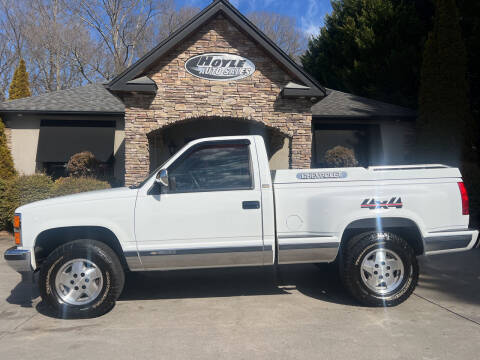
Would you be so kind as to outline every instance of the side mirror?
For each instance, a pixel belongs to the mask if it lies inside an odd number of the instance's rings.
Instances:
[[[166,169],[162,169],[157,173],[155,182],[166,187],[169,187],[169,183],[168,172]]]

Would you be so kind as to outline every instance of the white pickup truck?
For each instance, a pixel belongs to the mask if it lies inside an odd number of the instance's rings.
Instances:
[[[88,317],[101,315],[113,307],[124,286],[125,271],[170,270],[176,269],[330,262],[338,262],[342,279],[349,292],[362,303],[371,306],[392,306],[400,303],[410,296],[416,285],[419,273],[416,256],[468,250],[477,245],[478,231],[468,229],[468,197],[458,169],[440,165],[399,166],[359,168],[282,170],[270,172],[266,149],[261,136],[238,136],[200,139],[189,143],[138,186],[85,193],[55,198],[25,205],[17,209],[14,223],[17,246],[6,251],[4,259],[19,272],[39,271],[39,286],[42,299],[64,317]]]

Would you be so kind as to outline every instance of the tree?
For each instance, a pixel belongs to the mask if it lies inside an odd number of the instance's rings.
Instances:
[[[67,11],[65,4],[62,0],[29,0],[29,6],[24,10],[26,19],[22,28],[25,44],[23,52],[28,59],[33,93],[49,92],[82,85],[86,80],[89,82],[97,80],[101,76],[87,65],[95,55],[93,50],[97,42],[91,38],[87,25]],[[98,57],[103,55],[97,53]]]
[[[477,162],[480,166],[480,68],[478,65],[478,60],[480,57],[480,1],[464,0],[457,0],[460,16],[460,24],[462,29],[462,33],[467,52],[467,79],[469,86],[469,94],[471,106],[473,122],[473,129],[469,129],[468,133],[471,134],[472,138],[477,140],[475,146],[477,150]]]
[[[458,11],[454,0],[436,0],[433,29],[429,34],[425,47],[421,72],[421,80],[419,97],[418,142],[420,155],[428,161],[441,161],[449,164],[458,165],[462,157],[468,157],[471,151],[472,139],[466,133],[467,124],[471,132],[471,116],[468,98],[468,84],[466,79],[467,59],[465,46],[462,38]]]
[[[295,19],[291,17],[269,12],[261,11],[248,13],[247,17],[274,42],[291,57],[295,59],[304,52],[307,44],[307,39],[304,33],[296,27]]]
[[[18,66],[15,71],[9,90],[9,100],[19,99],[22,98],[31,96],[29,82],[28,73],[26,69],[25,60],[21,59]]]
[[[335,0],[332,3],[333,12],[325,17],[325,25],[321,28],[318,36],[310,39],[306,53],[301,58],[304,68],[325,86],[359,95],[407,106],[416,107],[418,96],[418,83],[423,45],[426,38],[428,23],[420,12],[420,8],[425,6],[425,0]]]
[[[13,160],[9,149],[7,145],[7,140],[5,132],[5,126],[0,118],[0,180],[7,180],[13,177],[16,173],[14,166]]]
[[[110,1],[96,0],[72,0],[69,5],[73,14],[77,16],[97,34],[113,62],[113,73],[118,74],[131,65],[138,56],[137,50],[148,35],[145,31],[149,23],[161,12],[165,2],[164,0],[114,0]]]

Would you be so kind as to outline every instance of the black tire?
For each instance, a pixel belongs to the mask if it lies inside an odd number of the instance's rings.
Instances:
[[[41,297],[46,304],[58,317],[65,318],[90,318],[102,315],[112,309],[116,301],[122,292],[125,280],[125,276],[124,271],[116,253],[107,245],[98,241],[85,239],[69,242],[57,248],[50,254],[42,265],[40,270],[39,281],[39,289]],[[75,259],[87,259],[95,264],[102,274],[102,286],[97,288],[101,290],[97,296],[85,304],[75,305],[64,302],[56,290],[55,281],[58,272],[64,264]]]
[[[351,239],[344,250],[340,266],[340,270],[341,278],[345,286],[354,298],[364,305],[376,307],[393,306],[400,304],[408,298],[414,290],[418,282],[419,270],[416,256],[410,245],[398,235],[388,232],[379,233],[375,232],[368,232],[356,236]],[[367,286],[362,279],[362,274],[361,265],[365,257],[373,250],[381,248],[395,252],[402,262],[404,270],[403,280],[399,280],[398,287],[392,291],[382,294],[374,291]]]

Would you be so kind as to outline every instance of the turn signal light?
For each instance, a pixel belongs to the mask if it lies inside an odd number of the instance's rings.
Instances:
[[[16,214],[14,217],[13,226],[15,229],[19,229],[20,227],[20,215]]]
[[[21,237],[20,232],[15,232],[14,234],[15,244],[17,245],[21,245]]]
[[[462,203],[462,215],[469,215],[469,200],[467,191],[463,182],[458,182],[458,186],[460,191]]]
[[[13,225],[14,229],[14,236],[15,244],[17,245],[21,245],[21,218],[20,214],[15,214],[14,217]]]

